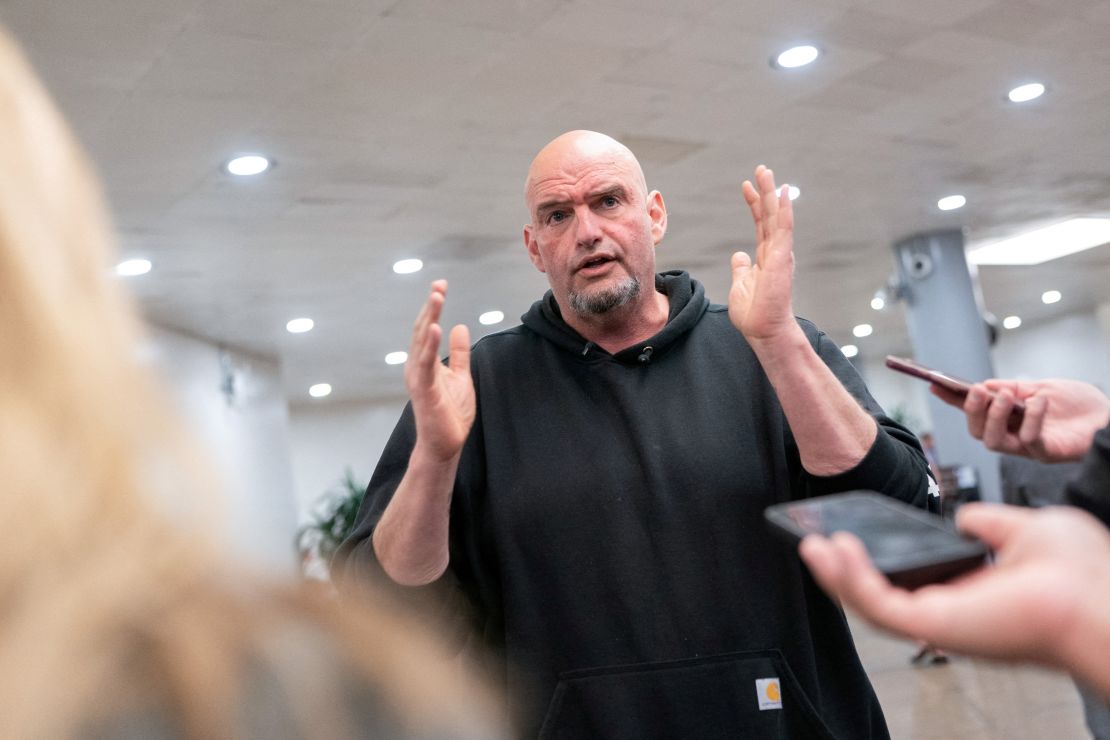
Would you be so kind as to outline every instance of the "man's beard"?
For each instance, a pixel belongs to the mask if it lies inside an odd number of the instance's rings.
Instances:
[[[571,291],[568,296],[571,309],[580,315],[601,315],[628,303],[638,297],[641,288],[640,281],[635,277],[628,277],[616,286],[609,289],[604,289],[591,293],[580,293]]]

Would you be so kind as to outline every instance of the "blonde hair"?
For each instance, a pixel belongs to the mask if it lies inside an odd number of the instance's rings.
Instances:
[[[453,674],[437,642],[399,611],[377,603],[359,610],[339,609],[326,597],[224,574],[229,560],[198,525],[207,509],[196,503],[215,488],[202,461],[167,410],[162,391],[136,356],[142,332],[135,308],[110,270],[113,254],[101,193],[81,150],[17,47],[0,31],[0,487],[0,519],[6,528],[0,540],[0,735],[7,737],[69,737],[152,714],[176,733],[214,738],[241,735],[269,709],[248,706],[252,700],[284,702],[299,728],[282,727],[284,734],[326,737],[368,732],[358,710],[345,712],[339,696],[370,695],[408,731],[451,726],[461,734],[497,732],[489,694]],[[279,687],[259,693],[258,684]]]

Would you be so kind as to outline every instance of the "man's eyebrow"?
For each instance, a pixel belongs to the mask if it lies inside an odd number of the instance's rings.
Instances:
[[[623,185],[616,184],[591,193],[586,197],[587,201],[595,201],[607,197],[625,197],[627,190]],[[551,210],[568,205],[571,201],[568,199],[551,199],[540,203],[536,207],[536,214],[541,215]]]
[[[626,194],[625,186],[617,184],[606,188],[597,192],[593,193],[589,196],[589,200],[596,200],[607,197],[619,197],[623,198]]]
[[[571,202],[566,199],[552,199],[550,200],[544,201],[537,205],[535,209],[536,214],[540,215],[550,210],[567,205]]]

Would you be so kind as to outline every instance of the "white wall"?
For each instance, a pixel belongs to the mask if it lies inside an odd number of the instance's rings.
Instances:
[[[1020,327],[1015,330],[1003,330],[991,352],[996,377],[1027,379],[1058,377],[1077,379],[1092,383],[1110,394],[1110,350],[1107,346],[1107,335],[1096,313],[1084,311],[1067,315],[1055,320]],[[880,358],[857,358],[854,362],[875,398],[889,412],[900,407],[911,416],[911,430],[919,433],[931,429],[931,418],[927,403],[928,384],[905,375],[888,370]]]
[[[899,372],[892,371],[885,366],[885,358],[866,358],[861,360],[857,359],[854,363],[867,385],[870,392],[888,414],[895,414],[899,410],[908,417],[907,425],[916,435],[932,430],[932,422],[927,403],[928,384]]]
[[[299,515],[302,521],[307,519],[321,496],[339,482],[347,468],[351,468],[359,483],[367,483],[404,406],[406,398],[378,404],[343,404],[297,405],[290,409],[290,425],[293,454],[293,467]]]
[[[995,372],[1000,377],[1031,379],[1051,377],[1072,378],[1092,383],[1110,393],[1110,355],[1102,328],[1094,311],[1067,315],[1057,320],[1022,326],[1015,330],[1003,331],[993,350]]]
[[[281,385],[280,364],[231,349],[221,359],[221,350],[212,343],[156,326],[151,329],[151,344],[143,349],[144,355],[161,371],[178,401],[180,412],[220,467],[227,497],[224,537],[239,555],[254,566],[291,572],[298,565],[293,542],[297,521],[291,459],[287,405]],[[221,386],[226,368],[234,375],[234,393],[229,400]]]

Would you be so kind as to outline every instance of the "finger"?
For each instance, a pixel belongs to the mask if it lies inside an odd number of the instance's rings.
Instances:
[[[974,384],[970,389],[964,401],[963,408],[967,421],[969,433],[976,439],[982,439],[986,418],[986,414],[992,395],[980,384]]]
[[[437,281],[433,283],[427,299],[421,311],[418,315],[414,328],[414,339],[419,339],[422,345],[422,336],[429,326],[438,322],[445,302],[445,281]],[[436,285],[440,282],[444,285]]]
[[[752,185],[751,181],[745,180],[742,185],[742,193],[751,211],[755,233],[756,246],[763,240],[762,231],[762,207],[757,189]]]
[[[410,355],[409,361],[412,365],[415,381],[422,387],[429,387],[434,383],[436,367],[438,360],[438,348],[442,338],[442,327],[437,324],[429,324],[424,334],[422,342],[413,355]]]
[[[423,305],[415,320],[413,329],[414,341],[413,348],[415,349],[417,337],[424,332],[429,324],[437,322],[444,302],[447,288],[447,281],[441,279],[432,282],[428,298]]]
[[[762,204],[763,214],[762,224],[763,228],[763,241],[768,241],[774,233],[777,227],[778,200],[775,187],[773,171],[762,165],[757,170],[757,180]],[[759,254],[756,259],[757,264],[762,264],[763,255]]]
[[[992,378],[981,382],[988,390],[997,393],[1003,390],[1008,390],[1013,394],[1015,398],[1022,398],[1021,389],[1021,385],[1019,382],[1007,379]]]
[[[449,366],[452,371],[468,373],[470,368],[470,337],[468,327],[460,324],[453,327],[449,336]]]
[[[410,349],[408,364],[411,364],[414,381],[421,386],[428,386],[433,382],[439,344],[442,338],[442,329],[438,323],[445,301],[447,282],[443,280],[436,280],[432,284],[429,296],[414,328],[413,340]]]
[[[792,231],[794,223],[793,218],[792,201],[790,200],[789,193],[790,186],[786,183],[780,188],[778,215],[778,229]]]
[[[909,632],[913,626],[914,611],[912,607],[912,595],[905,591],[894,587],[875,567],[861,541],[856,537],[846,532],[836,532],[831,539],[833,546],[839,551],[841,572],[839,595],[844,605],[861,614],[879,626],[894,631]]]
[[[1007,428],[1011,411],[1014,405],[1014,398],[1009,389],[1002,389],[990,400],[983,429],[982,441],[987,448],[993,450],[1009,449],[1014,446],[1010,443],[1012,438]]]
[[[819,585],[834,598],[839,598],[839,593],[843,576],[843,568],[839,551],[827,538],[816,534],[811,534],[804,537],[799,545],[799,555]]]
[[[415,320],[408,354],[411,362],[415,362],[420,355],[423,347],[426,342],[428,329],[436,321],[439,313],[442,309],[443,295],[434,289],[434,285]]]
[[[1025,401],[1025,409],[1022,422],[1018,432],[1019,441],[1036,457],[1043,457],[1045,453],[1045,447],[1042,432],[1049,404],[1049,400],[1044,396],[1032,396]]]
[[[956,526],[960,531],[980,539],[993,549],[997,550],[1002,549],[1009,540],[1037,514],[1034,510],[1002,504],[967,503],[959,508],[956,515]]]
[[[956,393],[942,386],[931,384],[930,389],[931,393],[947,404],[963,410],[966,398],[966,394],[960,393]]]
[[[741,282],[751,269],[752,265],[751,257],[745,252],[740,251],[733,253],[731,259],[732,280],[733,284]]]

